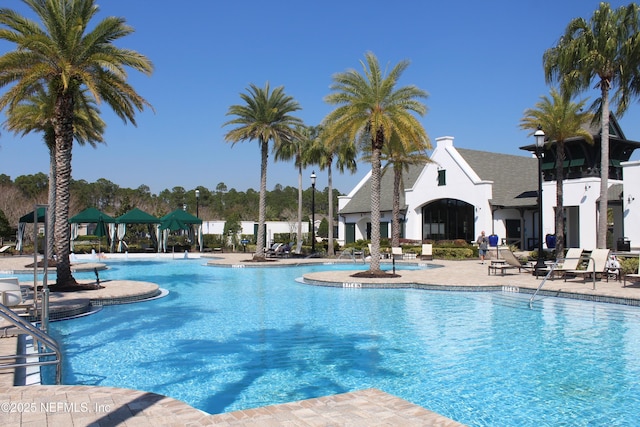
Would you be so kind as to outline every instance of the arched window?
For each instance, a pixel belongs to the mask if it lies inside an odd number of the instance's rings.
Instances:
[[[438,240],[447,240],[462,239],[466,241],[474,240],[474,209],[473,205],[463,201],[455,199],[440,199],[427,204],[422,209],[422,214],[423,222],[422,233],[423,239]]]

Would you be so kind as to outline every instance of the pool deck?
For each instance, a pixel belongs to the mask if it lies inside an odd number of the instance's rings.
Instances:
[[[212,425],[221,426],[334,426],[338,425],[361,426],[461,426],[457,422],[379,390],[369,389],[278,405],[214,415],[207,414],[175,399],[148,392],[107,387],[79,386],[13,386],[14,372],[0,371],[0,426],[63,425],[190,426]],[[488,263],[482,264],[478,261],[455,261],[435,260],[426,262],[443,267],[424,270],[398,270],[399,278],[369,279],[352,277],[353,271],[339,271],[317,272],[304,275],[304,280],[308,285],[360,288],[375,287],[481,291],[505,289],[515,291],[533,293],[542,280],[529,274],[510,270],[504,275],[488,275]],[[156,295],[160,288],[153,283],[125,281],[103,281],[104,289],[67,293],[51,292],[51,313],[64,313],[69,310],[82,310],[88,306],[127,302]],[[621,282],[613,280],[593,282],[589,281],[556,279],[547,281],[542,291],[544,295],[559,296],[633,305],[640,305],[640,285],[623,287]],[[203,261],[214,267],[242,268],[263,267],[280,267],[309,263],[352,262],[345,260],[278,258],[265,263],[250,262],[251,254],[225,254],[203,257]],[[16,256],[2,256],[0,260],[0,277],[30,271],[24,267],[33,262],[33,258]],[[0,339],[0,355],[16,354],[17,338],[8,330],[7,337]],[[78,271],[100,269],[105,266],[94,260],[72,266]],[[396,263],[424,263],[425,261],[411,260]],[[23,282],[23,286],[33,287],[33,283]],[[387,260],[384,268],[390,267]]]

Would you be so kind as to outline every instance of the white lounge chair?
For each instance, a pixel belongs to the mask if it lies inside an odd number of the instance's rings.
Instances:
[[[404,255],[401,247],[392,247],[391,250],[392,255],[394,260],[402,260]]]
[[[10,250],[11,246],[9,245],[5,245],[0,248],[0,254],[4,255],[9,254],[11,254]]]
[[[499,254],[501,259],[492,261],[488,267],[488,274],[490,275],[492,271],[495,275],[499,270],[502,276],[505,274],[506,270],[513,269],[518,269],[518,273],[523,270],[527,271],[531,271],[532,267],[527,264],[522,264],[515,256],[511,250],[507,246],[506,248],[499,249]]]
[[[21,306],[26,307],[23,294],[17,277],[6,277],[4,278],[0,278],[0,302],[4,305],[8,307],[19,307]]]
[[[609,249],[594,249],[590,255],[589,262],[585,270],[572,270],[566,271],[563,277],[564,277],[565,282],[569,276],[581,276],[586,283],[587,277],[591,277],[595,271],[596,277],[598,273],[604,277],[606,276],[608,281],[608,275],[606,272],[606,266],[609,255]]]
[[[421,259],[424,260],[433,260],[432,246],[434,246],[431,244],[422,244]]]
[[[270,257],[276,257],[282,249],[283,244],[281,243],[275,243],[265,252],[265,256]]]
[[[569,248],[562,262],[557,265],[554,269],[554,276],[564,277],[565,272],[570,271],[576,270],[582,258],[583,248]]]

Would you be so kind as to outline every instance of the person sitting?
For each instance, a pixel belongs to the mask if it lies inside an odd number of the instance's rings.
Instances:
[[[620,270],[620,263],[615,255],[610,255],[609,259],[608,259],[606,264],[607,274],[608,274],[610,278],[614,278],[614,279],[618,277]]]

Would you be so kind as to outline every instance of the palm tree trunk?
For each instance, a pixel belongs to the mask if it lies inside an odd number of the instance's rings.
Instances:
[[[46,245],[47,243],[47,252],[50,259],[53,259],[54,255],[55,237],[54,232],[55,228],[56,186],[56,167],[55,146],[55,142],[53,148],[50,148],[50,167],[48,191],[48,204],[47,229],[48,235]]]
[[[334,228],[333,221],[334,218],[333,213],[333,198],[332,175],[332,166],[331,168],[332,159],[328,164],[328,188],[329,192],[328,219],[328,249],[327,247],[328,256],[330,257],[334,256],[333,226]]]
[[[268,151],[268,140],[264,141],[260,140],[261,152],[261,174],[259,200],[259,222],[258,226],[256,250],[254,257],[258,259],[264,258],[265,254],[265,236],[264,229],[266,210],[266,187],[267,173]]]
[[[371,199],[371,244],[372,242],[370,272],[380,272],[380,191],[381,163],[380,159],[381,153],[381,149],[382,143],[373,143],[372,152]],[[376,140],[383,138],[379,130]]]
[[[392,247],[399,247],[400,243],[400,222],[399,218],[400,212],[400,191],[402,179],[402,166],[397,167],[395,166],[393,167],[394,177],[393,197],[392,216],[392,241],[391,243]]]
[[[563,197],[563,178],[564,170],[565,148],[564,141],[556,141],[556,155],[557,159],[556,170],[556,198],[555,221],[556,248],[556,258],[560,258],[563,257],[564,243],[564,230]]]
[[[601,137],[601,158],[600,173],[601,177],[600,184],[600,199],[598,209],[597,236],[597,248],[602,249],[606,248],[607,244],[608,216],[608,186],[609,164],[609,99],[608,95],[609,91],[609,82],[605,80],[601,81],[602,113],[601,126],[602,124]]]
[[[302,177],[302,166],[301,161],[298,167],[299,172],[298,181],[298,222],[297,227],[296,246],[295,253],[300,254],[301,250],[302,242],[302,208],[303,200]]]
[[[56,138],[56,148],[55,152],[56,164],[56,186],[55,235],[57,262],[56,266],[57,278],[56,286],[62,287],[78,284],[71,273],[70,262],[70,229],[68,221],[69,215],[71,168],[73,137],[73,96],[59,95],[55,108],[54,126]]]

